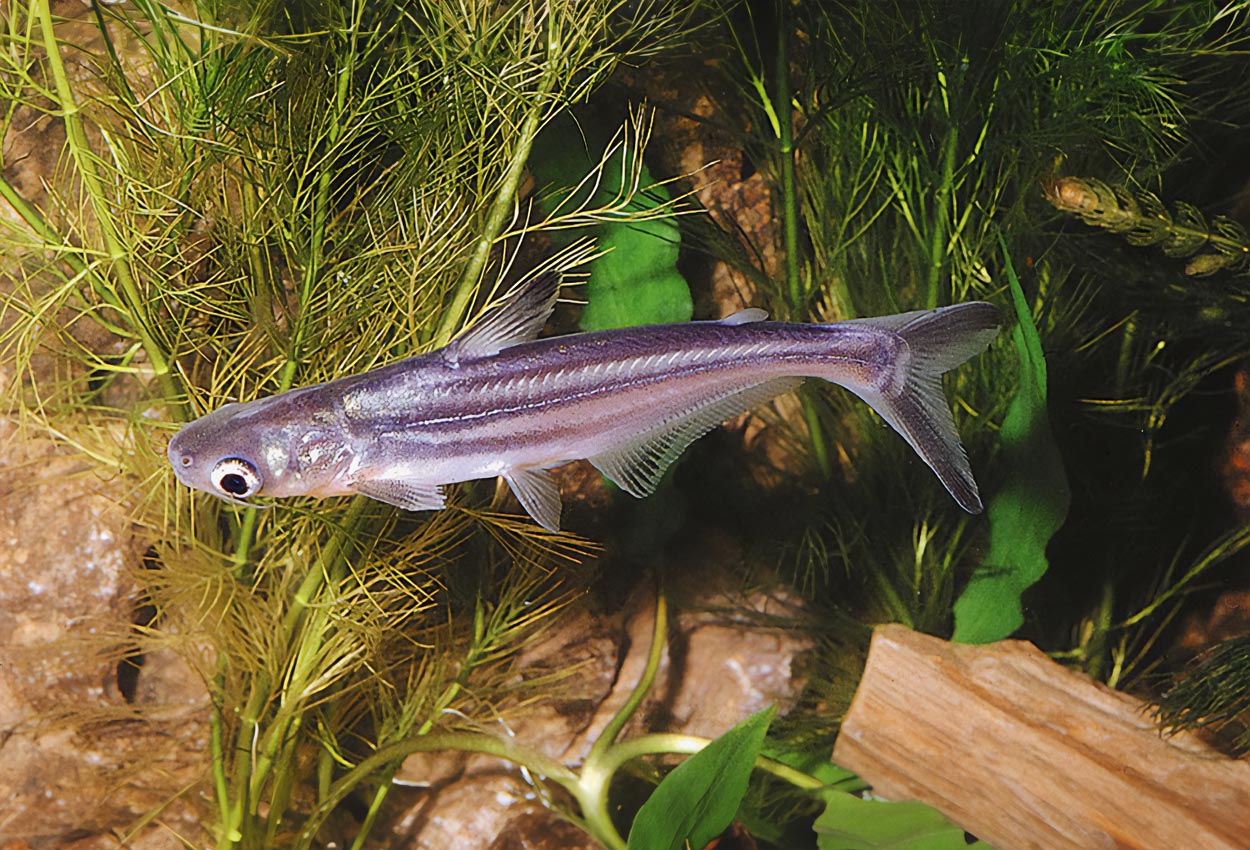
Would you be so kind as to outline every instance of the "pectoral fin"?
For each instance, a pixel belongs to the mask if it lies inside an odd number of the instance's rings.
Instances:
[[[438,510],[445,507],[445,498],[439,485],[418,484],[396,479],[372,479],[358,482],[351,486],[361,494],[385,503],[410,511]]]
[[[535,468],[524,469],[518,468],[505,473],[503,476],[526,512],[541,526],[553,532],[559,531],[559,527],[562,508],[560,491],[552,475],[546,470]]]
[[[759,383],[710,399],[637,435],[629,441],[589,459],[600,472],[623,490],[638,498],[646,497],[654,491],[666,470],[692,442],[719,424],[800,385],[804,379],[786,377]]]

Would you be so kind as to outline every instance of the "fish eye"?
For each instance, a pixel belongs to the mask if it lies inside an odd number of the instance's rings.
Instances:
[[[256,493],[262,485],[262,479],[254,465],[240,458],[232,457],[220,460],[214,467],[211,476],[212,484],[222,492],[236,498],[246,498]]]

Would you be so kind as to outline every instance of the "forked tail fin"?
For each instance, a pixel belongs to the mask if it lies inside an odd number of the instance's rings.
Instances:
[[[859,320],[854,323],[894,332],[905,342],[888,378],[875,386],[852,386],[848,387],[876,410],[912,447],[931,468],[958,503],[970,513],[981,513],[982,503],[967,457],[956,430],[952,413],[943,392],[941,376],[984,350],[998,333],[1001,318],[998,309],[987,302],[971,302],[932,310]]]

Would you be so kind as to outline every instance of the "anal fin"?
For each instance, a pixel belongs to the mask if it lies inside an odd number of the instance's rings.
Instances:
[[[515,468],[503,474],[512,491],[528,514],[540,525],[550,531],[555,532],[559,531],[562,508],[561,493],[551,473],[541,468]]]
[[[445,498],[440,485],[419,484],[398,479],[370,479],[357,482],[351,486],[359,493],[379,501],[410,511],[438,510],[445,508]]]
[[[623,490],[638,498],[643,498],[653,493],[665,471],[689,445],[721,423],[773,398],[798,387],[803,381],[803,377],[783,377],[740,388],[703,400],[686,410],[669,417],[630,440],[589,459],[600,472]]]

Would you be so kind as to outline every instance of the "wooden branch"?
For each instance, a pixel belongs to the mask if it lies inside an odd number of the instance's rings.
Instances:
[[[1000,850],[1246,850],[1250,847],[1250,762],[1228,759],[1186,732],[1163,738],[1154,726],[1150,706],[1059,666],[1028,642],[1008,641],[986,646],[957,645],[892,624],[875,630],[865,673],[834,749],[833,761],[860,774],[883,798],[920,800],[940,810],[960,826]]]

